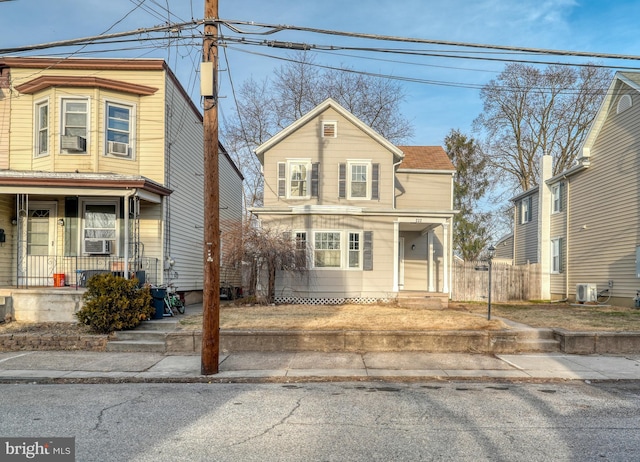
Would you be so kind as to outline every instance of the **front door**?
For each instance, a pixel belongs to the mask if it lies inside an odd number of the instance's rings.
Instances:
[[[56,271],[56,253],[55,244],[56,240],[55,229],[57,208],[55,202],[31,202],[29,206],[25,224],[23,230],[23,245],[22,251],[25,258],[23,267],[20,272],[22,283],[31,286],[53,286],[53,275]]]

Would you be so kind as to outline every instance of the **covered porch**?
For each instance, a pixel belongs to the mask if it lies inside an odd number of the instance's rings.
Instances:
[[[0,171],[0,246],[0,289],[4,289],[5,309],[17,320],[38,318],[34,311],[50,311],[51,296],[41,296],[48,291],[57,290],[55,297],[58,315],[46,314],[45,320],[68,320],[71,314],[79,309],[77,292],[83,292],[88,280],[95,274],[109,272],[129,278],[137,278],[142,283],[163,283],[164,198],[172,191],[141,176],[106,174],[30,172]],[[26,306],[37,301],[37,307]]]
[[[422,293],[448,297],[450,293],[451,261],[452,256],[451,245],[451,216],[442,217],[424,216],[398,217],[394,222],[394,246],[397,250],[394,256],[393,291],[403,294]]]

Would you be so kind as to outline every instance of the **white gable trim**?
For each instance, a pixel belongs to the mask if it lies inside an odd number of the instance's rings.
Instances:
[[[602,128],[611,108],[611,101],[618,96],[621,82],[640,93],[640,86],[635,82],[624,75],[620,72],[617,72],[614,77],[607,91],[606,96],[599,108],[597,113],[586,137],[582,149],[582,155],[577,160],[581,162],[588,159],[590,156],[591,149],[597,138]]]
[[[263,163],[263,154],[268,150],[313,119],[328,109],[331,108],[348,120],[384,147],[394,154],[396,160],[400,160],[404,158],[404,153],[397,147],[391,143],[359,119],[330,97],[309,112],[285,128],[255,149],[256,154]]]

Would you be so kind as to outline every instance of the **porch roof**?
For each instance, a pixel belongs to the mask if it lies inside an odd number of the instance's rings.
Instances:
[[[106,193],[112,195],[124,195],[134,189],[146,194],[154,196],[167,196],[171,194],[172,190],[143,176],[106,173],[82,173],[23,171],[6,170],[0,172],[0,194],[89,194],[102,195]]]

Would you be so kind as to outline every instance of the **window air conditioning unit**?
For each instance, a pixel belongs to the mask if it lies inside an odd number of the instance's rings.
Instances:
[[[91,254],[110,254],[111,250],[111,241],[107,240],[85,240],[85,252]]]
[[[61,148],[66,150],[73,151],[77,151],[82,152],[86,150],[86,139],[82,137],[78,136],[63,135],[61,138]]]
[[[580,283],[576,285],[576,301],[584,303],[585,302],[597,302],[597,288],[596,284]]]
[[[129,144],[120,142],[108,141],[107,144],[107,150],[108,154],[120,156],[129,156]]]

